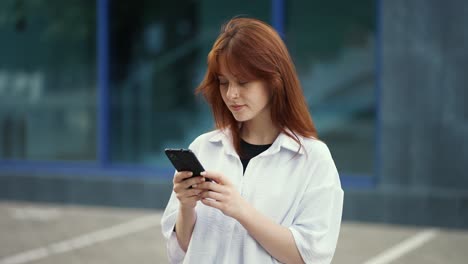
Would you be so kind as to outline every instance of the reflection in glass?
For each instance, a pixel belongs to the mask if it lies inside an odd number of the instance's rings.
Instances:
[[[375,1],[371,0],[361,1],[337,1],[300,0],[296,1],[288,1],[287,12],[286,40],[296,65],[320,138],[328,144],[330,148],[340,172],[371,175],[373,171],[374,162],[375,108],[375,65],[374,60],[375,38]]]
[[[176,148],[187,147],[195,137],[214,128],[209,110],[201,98],[194,98],[194,91],[206,71],[206,56],[220,29],[221,24],[236,15],[241,14],[254,16],[269,21],[270,0],[257,1],[253,4],[246,0],[223,2],[211,0],[197,1],[153,1],[148,0],[132,1],[117,0],[110,2],[110,32],[111,134],[111,158],[114,163],[131,163],[157,165],[170,168],[170,164],[163,152],[164,148]]]
[[[96,106],[96,93],[95,74],[96,70],[95,33],[95,1],[37,1],[0,1],[0,59],[0,159],[55,160],[92,160],[96,158],[95,126]]]

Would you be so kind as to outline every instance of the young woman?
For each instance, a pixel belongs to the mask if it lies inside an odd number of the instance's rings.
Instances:
[[[208,70],[197,91],[203,95],[212,109],[217,130],[198,136],[189,147],[196,155],[207,170],[201,176],[193,177],[190,172],[175,172],[173,192],[162,218],[162,230],[167,241],[169,260],[175,263],[330,263],[336,247],[341,222],[343,195],[338,174],[331,155],[326,145],[318,139],[294,66],[284,43],[272,27],[256,19],[244,18],[234,18],[223,27],[208,56]],[[206,178],[214,180],[209,183]]]

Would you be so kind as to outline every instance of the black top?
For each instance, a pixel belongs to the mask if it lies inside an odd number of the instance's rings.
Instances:
[[[240,158],[243,166],[243,171],[245,174],[245,171],[250,160],[261,153],[268,149],[272,144],[262,145],[256,145],[248,143],[241,139],[240,146],[242,152],[244,157]]]

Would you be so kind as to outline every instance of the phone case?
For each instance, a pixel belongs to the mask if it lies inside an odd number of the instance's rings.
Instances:
[[[191,150],[187,149],[165,149],[165,153],[177,171],[189,171],[193,172],[193,176],[198,176],[205,170],[195,155]]]

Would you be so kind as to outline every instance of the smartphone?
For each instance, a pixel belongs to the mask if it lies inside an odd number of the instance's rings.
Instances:
[[[193,174],[193,176],[200,176],[200,173],[204,171],[203,167],[193,152],[189,149],[178,149],[166,148],[165,153],[177,171],[191,171]],[[208,181],[211,179],[204,178]]]

